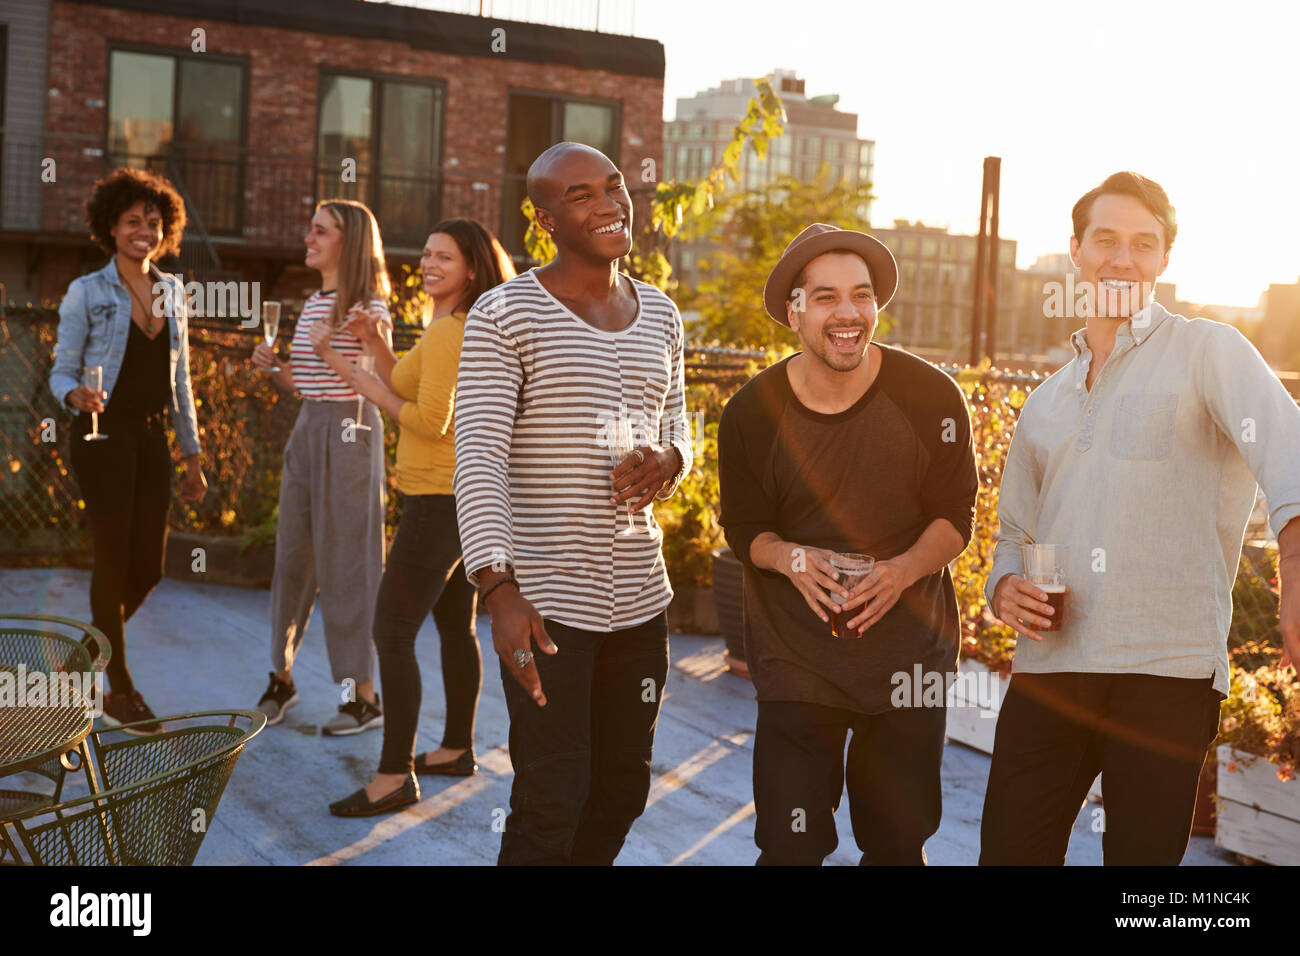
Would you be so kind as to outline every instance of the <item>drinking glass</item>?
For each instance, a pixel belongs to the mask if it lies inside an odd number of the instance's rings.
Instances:
[[[831,556],[830,563],[838,576],[837,584],[850,592],[873,571],[875,560],[872,556],[854,553],[836,553]],[[830,611],[832,637],[843,639],[858,638],[862,636],[861,631],[850,631],[847,627],[848,621],[854,614],[837,609]],[[845,599],[836,592],[831,592],[831,598],[838,605],[845,604]],[[860,605],[856,610],[860,614],[863,609]]]
[[[357,357],[357,365],[360,370],[364,372],[372,372],[374,367],[374,357],[370,355],[361,355]],[[358,393],[358,408],[356,418],[355,429],[370,431],[371,427],[361,423],[364,405],[364,396]]]
[[[611,422],[609,448],[612,465],[616,466],[632,454],[635,448],[633,422],[627,418],[620,418]],[[617,532],[617,536],[623,537],[638,534],[632,512],[632,503],[629,499],[627,503],[627,511],[628,527]]]
[[[277,301],[264,301],[262,305],[262,322],[264,338],[268,347],[274,351],[274,345],[277,337],[281,310],[281,303]],[[265,370],[269,372],[277,372],[282,369],[274,365]]]
[[[101,365],[86,366],[83,372],[83,385],[97,394],[102,393],[103,370]],[[84,441],[98,441],[106,439],[110,436],[98,432],[98,413],[92,411],[92,432],[83,436]]]
[[[1050,616],[1051,624],[1039,630],[1058,631],[1062,629],[1065,610],[1067,586],[1065,576],[1068,557],[1068,546],[1055,544],[1028,544],[1020,546],[1026,579],[1048,595],[1048,602],[1055,612]]]

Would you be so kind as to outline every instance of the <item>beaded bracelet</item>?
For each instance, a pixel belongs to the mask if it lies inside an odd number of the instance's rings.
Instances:
[[[503,578],[489,585],[485,590],[481,590],[480,595],[480,599],[485,603],[488,596],[497,588],[503,584],[510,583],[515,585],[518,590],[519,585],[516,578],[512,575]]]

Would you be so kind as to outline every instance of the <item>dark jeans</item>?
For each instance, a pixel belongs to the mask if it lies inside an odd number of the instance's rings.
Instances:
[[[119,421],[106,414],[100,416],[100,432],[109,436],[105,441],[84,442],[83,436],[91,431],[91,415],[82,412],[74,419],[70,444],[70,461],[83,498],[93,546],[93,567],[90,590],[90,601],[93,625],[104,633],[112,649],[105,673],[112,692],[129,693],[135,690],[125,657],[124,626],[163,576],[172,463],[166,436],[165,415],[158,414],[145,419]]]
[[[384,714],[384,737],[379,773],[411,773],[423,687],[414,647],[417,634],[431,608],[441,643],[441,658],[447,715],[442,747],[465,750],[473,746],[474,722],[482,675],[481,655],[474,626],[477,593],[463,573],[454,495],[403,495],[402,512],[378,591],[372,631],[379,660]]]
[[[612,865],[635,819],[644,811],[651,780],[650,760],[659,709],[668,670],[668,632],[666,611],[638,625],[613,632],[587,631],[547,620],[544,627],[559,649],[554,656],[535,651],[535,661],[548,704],[540,708],[500,663],[510,721],[509,748],[515,776],[498,865]]]
[[[1103,854],[1105,864],[1175,866],[1182,860],[1188,842],[1200,769],[1217,731],[1221,698],[1209,679],[1184,679],[1138,674],[1063,673],[1032,674],[1015,673],[1001,707],[982,818],[980,864],[985,865],[1063,865],[1074,821],[1098,772],[1102,773],[1104,812]]]
[[[856,843],[862,852],[861,865],[924,865],[924,843],[939,827],[942,805],[940,777],[946,722],[945,708],[902,708],[871,716],[813,703],[759,701],[753,763],[756,817],[755,840],[761,852],[757,865],[819,865],[838,845],[834,816],[847,781],[851,822]],[[845,739],[851,731],[846,762]]]

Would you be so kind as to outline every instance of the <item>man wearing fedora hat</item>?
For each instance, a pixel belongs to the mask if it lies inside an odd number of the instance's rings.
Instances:
[[[796,332],[803,350],[758,374],[727,402],[718,432],[723,526],[732,549],[743,564],[748,634],[747,657],[759,704],[753,770],[759,864],[819,864],[838,845],[834,817],[847,778],[852,828],[865,864],[924,864],[924,842],[938,827],[941,809],[940,771],[945,725],[943,693],[924,699],[896,693],[901,680],[954,672],[960,623],[948,563],[970,543],[977,483],[968,409],[961,389],[939,369],[900,349],[871,342],[878,316],[897,288],[898,270],[890,251],[872,236],[817,223],[794,238],[767,280],[763,300],[769,316]],[[830,563],[836,553],[874,556],[872,573],[848,588]],[[837,608],[848,624],[833,638],[829,613]]]

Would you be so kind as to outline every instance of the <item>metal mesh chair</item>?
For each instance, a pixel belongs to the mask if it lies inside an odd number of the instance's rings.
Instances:
[[[110,644],[102,633],[91,625],[73,619],[44,615],[18,614],[0,614],[0,664],[48,673],[78,673],[96,681],[105,668],[111,655]],[[60,799],[67,772],[82,769],[77,761],[84,760],[84,751],[54,756],[40,764],[27,768],[27,772],[44,777],[53,784],[52,792],[44,793],[0,788],[0,820],[34,807],[56,803]],[[87,765],[88,782],[94,787]]]
[[[254,711],[210,711],[160,718],[164,732],[141,738],[124,733],[129,724],[94,733],[90,739],[106,790],[60,804],[36,808],[0,823],[0,859],[21,864],[56,865],[192,865],[244,745],[265,726],[266,716]]]

